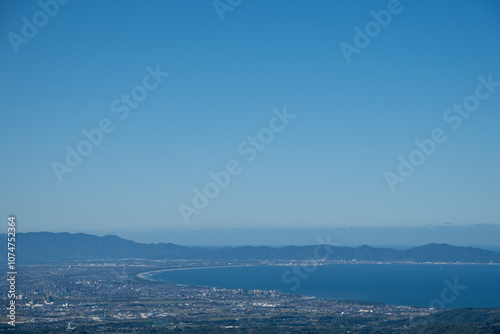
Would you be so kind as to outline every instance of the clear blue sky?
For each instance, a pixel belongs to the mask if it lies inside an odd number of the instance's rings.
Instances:
[[[222,22],[211,1],[70,1],[45,21],[38,2],[4,1],[0,2],[0,77],[1,149],[0,199],[2,216],[17,214],[20,231],[68,231],[72,232],[159,229],[265,228],[422,226],[429,224],[500,224],[500,87],[496,87],[457,129],[442,118],[447,109],[476,93],[479,75],[500,83],[500,4],[496,1],[402,1],[390,22],[347,62],[340,46],[342,42],[355,46],[355,26],[362,28],[374,19],[370,12],[388,9],[388,1],[244,1],[223,14]],[[448,138],[402,183],[397,183],[393,192],[383,176],[388,171],[397,173],[400,155],[406,158],[417,148],[413,140],[429,138],[434,128],[442,128]],[[178,204],[193,206],[194,188],[202,189],[211,179],[208,173],[222,170],[234,159],[242,171],[186,224]],[[65,165],[68,144],[73,149],[85,138],[81,131],[98,128],[101,120],[108,118],[114,127],[81,163],[59,181],[52,167],[55,161]],[[251,136],[257,135],[285,106],[288,113],[296,115],[250,163],[237,147]],[[110,105],[142,84],[148,67],[169,73],[123,121]],[[24,27],[30,38],[23,37],[23,17],[40,25],[36,34]],[[24,40],[14,43],[11,32]]]

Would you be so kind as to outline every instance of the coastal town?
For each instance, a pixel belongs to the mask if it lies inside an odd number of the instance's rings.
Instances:
[[[131,332],[139,330],[164,331],[188,331],[198,328],[216,328],[225,332],[248,332],[253,329],[269,326],[286,330],[297,330],[302,328],[343,330],[349,328],[361,329],[373,326],[406,327],[412,325],[412,319],[433,314],[436,310],[406,306],[396,306],[321,299],[263,290],[226,289],[204,286],[189,286],[149,280],[147,273],[158,270],[229,265],[221,262],[173,260],[131,260],[109,261],[92,260],[60,264],[29,265],[19,268],[18,280],[16,329],[57,331],[61,330],[97,332]],[[7,319],[2,319],[3,330],[12,326],[6,325]],[[234,265],[257,265],[262,263],[250,262]],[[7,303],[7,297],[3,296],[3,303]]]

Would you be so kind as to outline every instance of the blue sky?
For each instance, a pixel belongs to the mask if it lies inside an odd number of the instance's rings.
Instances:
[[[355,46],[355,26],[364,31],[367,23],[375,20],[370,11],[388,10],[388,1],[243,1],[219,17],[211,1],[74,1],[58,5],[58,12],[40,23],[36,35],[23,38],[23,16],[30,22],[44,19],[39,2],[3,1],[0,5],[1,112],[2,122],[1,215],[17,214],[20,231],[67,231],[71,232],[162,229],[307,228],[418,226],[433,224],[500,224],[500,151],[500,87],[494,88],[457,130],[442,118],[446,110],[474,95],[481,76],[500,83],[500,5],[495,1],[401,1],[388,24],[370,38],[370,43],[347,61],[339,45],[345,43]],[[413,141],[429,138],[435,128],[442,128],[446,137],[414,172],[391,190],[383,173],[397,173],[400,155],[406,159],[417,147]],[[61,183],[53,169],[54,162],[65,164],[67,145],[73,149],[85,138],[81,131],[95,129],[103,119],[109,119],[113,127],[71,173],[63,173]],[[237,148],[251,136],[257,136],[285,107],[288,113],[296,116],[249,163]],[[123,120],[110,105],[142,84],[148,69],[169,72]],[[202,190],[212,180],[208,173],[222,171],[230,161],[236,161],[242,170],[201,209],[193,207],[194,188]],[[178,207],[182,203],[193,209],[188,225]],[[12,42],[12,33],[25,39],[23,43]]]

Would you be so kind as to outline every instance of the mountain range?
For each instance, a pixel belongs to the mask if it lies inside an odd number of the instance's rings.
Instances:
[[[353,247],[344,247],[329,245],[291,246],[278,247],[258,246],[218,247],[191,247],[178,245],[170,243],[159,243],[153,244],[139,243],[112,235],[107,235],[102,237],[80,233],[75,234],[65,233],[39,232],[17,233],[15,251],[17,260],[40,261],[49,260],[96,259],[117,259],[132,258],[155,259],[188,259],[211,260],[302,260],[313,259],[373,261],[393,262],[408,261],[419,263],[434,262],[500,263],[500,253],[471,247],[459,247],[446,244],[430,244],[403,250],[396,250],[388,248],[379,248],[367,246]],[[1,249],[7,249],[7,239],[4,233],[0,239],[0,245]]]

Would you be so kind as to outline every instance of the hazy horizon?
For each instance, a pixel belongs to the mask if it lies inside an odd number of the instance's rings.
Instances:
[[[367,245],[378,247],[390,247],[400,249],[425,245],[431,243],[443,243],[460,246],[480,247],[500,252],[500,247],[497,237],[500,233],[500,226],[489,224],[480,224],[460,226],[455,226],[447,224],[433,226],[415,227],[396,227],[374,228],[367,227],[353,228],[313,228],[295,229],[291,228],[283,229],[274,228],[260,229],[256,228],[242,229],[186,230],[161,230],[157,229],[137,231],[129,230],[109,230],[105,231],[91,230],[56,231],[42,230],[29,232],[76,233],[82,233],[100,236],[113,235],[129,240],[142,243],[172,243],[187,246],[263,246],[278,247],[292,245],[297,246],[327,243],[339,246],[353,247]]]

